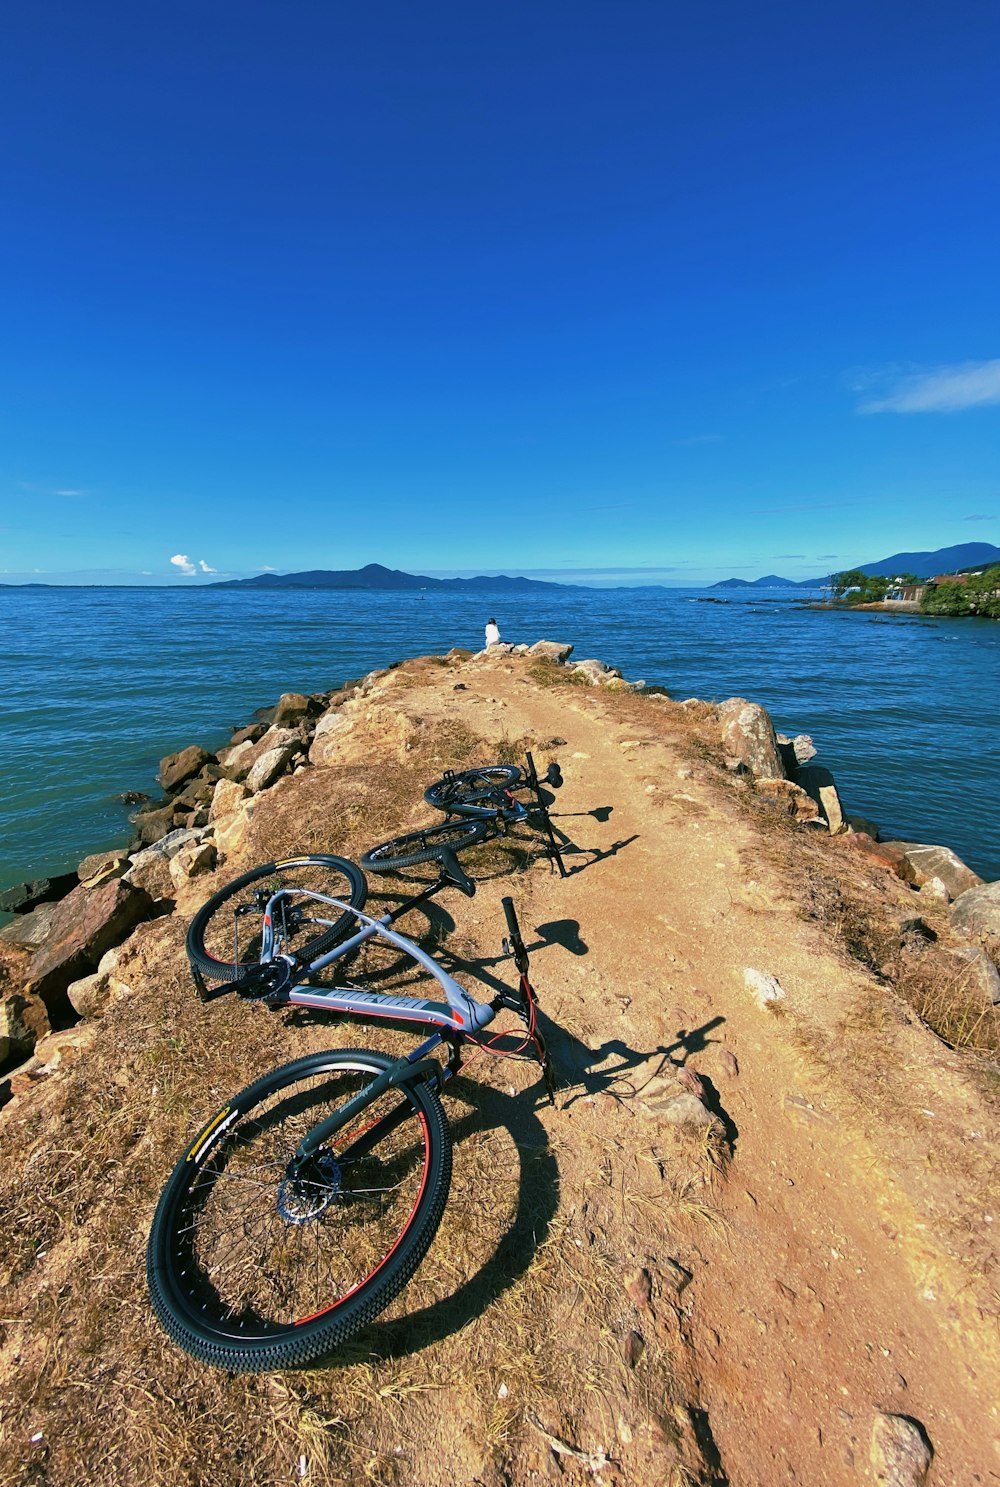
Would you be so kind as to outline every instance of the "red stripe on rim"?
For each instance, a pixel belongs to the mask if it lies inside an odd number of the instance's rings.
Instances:
[[[430,1161],[429,1134],[426,1118],[423,1112],[418,1111],[419,1120],[423,1129],[425,1145],[425,1160],[422,1181],[411,1212],[394,1245],[373,1270],[335,1302],[313,1313],[294,1322],[293,1326],[300,1326],[331,1312],[342,1305],[377,1276],[396,1252],[411,1227],[425,1190]]]

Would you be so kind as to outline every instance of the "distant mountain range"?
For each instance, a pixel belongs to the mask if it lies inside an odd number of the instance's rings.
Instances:
[[[844,564],[844,570],[855,569],[866,575],[891,577],[907,573],[921,579],[974,567],[1000,563],[1000,548],[988,543],[969,542],[927,552],[900,552],[878,561],[866,564]],[[802,581],[792,581],[773,574],[753,581],[732,578],[713,584],[712,588],[818,588],[826,585],[831,575]]]
[[[209,588],[386,590],[436,590],[498,592],[563,589],[572,586],[520,577],[490,576],[443,579],[411,574],[373,563],[356,570],[313,570],[289,574],[264,573],[245,579],[219,581],[203,586]]]

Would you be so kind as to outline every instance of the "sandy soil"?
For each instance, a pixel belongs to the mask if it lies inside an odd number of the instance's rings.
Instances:
[[[349,852],[428,817],[417,788],[444,762],[486,762],[479,740],[527,743],[564,768],[553,820],[567,841],[563,879],[540,854],[512,858],[513,878],[489,867],[474,901],[448,901],[430,927],[472,976],[499,975],[500,896],[512,891],[531,935],[532,970],[562,1081],[555,1109],[542,1102],[531,1067],[478,1059],[447,1101],[457,1134],[454,1194],[439,1241],[393,1312],[337,1367],[264,1379],[220,1379],[161,1339],[145,1308],[140,1256],[155,1195],[197,1116],[262,1069],[311,1046],[408,1046],[407,1035],[273,1018],[227,1001],[199,1007],[186,989],[182,944],[185,914],[215,883],[203,878],[176,915],[143,928],[132,947],[131,996],[109,1010],[88,1047],[0,1116],[9,1161],[4,1202],[32,1248],[6,1252],[0,1429],[4,1482],[463,1482],[732,1483],[735,1487],[876,1482],[868,1451],[878,1410],[917,1419],[933,1446],[932,1487],[1000,1482],[996,1122],[980,1068],[946,1047],[852,959],[810,908],[805,840],[762,819],[701,743],[695,708],[555,681],[514,657],[392,672],[380,702],[415,721],[418,742],[390,773],[357,761],[302,772],[268,793],[245,845],[217,876],[221,882],[275,844]],[[719,1118],[709,1134],[668,1124],[656,1097],[681,1076]],[[778,979],[785,999],[762,1011],[744,984],[748,966]],[[54,1149],[73,1154],[74,1181],[55,1176]],[[450,1264],[460,1235],[466,1265]]]

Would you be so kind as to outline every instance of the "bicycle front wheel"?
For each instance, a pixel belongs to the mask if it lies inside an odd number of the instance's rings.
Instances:
[[[351,861],[333,855],[313,855],[267,864],[254,869],[226,885],[203,905],[190,924],[185,945],[189,960],[204,976],[217,981],[234,982],[250,979],[253,969],[259,966],[263,942],[264,918],[271,897],[283,889],[289,893],[276,904],[272,925],[277,950],[292,956],[299,964],[307,964],[331,948],[353,928],[356,922],[351,912],[335,908],[308,896],[318,893],[360,909],[365,903],[368,888],[362,871]]]
[[[422,1081],[389,1090],[368,1106],[298,1176],[288,1165],[300,1141],[317,1123],[371,1083],[394,1060],[369,1050],[339,1050],[306,1056],[268,1074],[235,1097],[215,1115],[175,1167],[156,1209],[147,1250],[147,1277],[153,1309],[169,1336],[195,1359],[232,1371],[251,1372],[314,1364],[370,1323],[402,1289],[427,1251],[440,1222],[450,1185],[452,1143],[438,1095]]]
[[[430,805],[449,814],[483,817],[493,816],[498,805],[503,804],[503,792],[516,788],[522,779],[520,767],[509,765],[493,765],[444,776],[425,790],[423,799]]]
[[[382,873],[388,873],[430,861],[438,857],[442,850],[459,851],[483,840],[490,834],[490,825],[486,820],[466,818],[458,821],[447,822],[404,835],[374,847],[362,855],[361,862],[366,870]]]

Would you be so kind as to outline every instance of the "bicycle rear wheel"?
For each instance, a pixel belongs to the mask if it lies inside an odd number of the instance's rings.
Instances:
[[[300,1141],[320,1120],[365,1088],[395,1060],[368,1050],[338,1050],[306,1056],[267,1074],[224,1106],[179,1160],[163,1192],[152,1223],[147,1253],[147,1278],[153,1310],[170,1337],[196,1359],[232,1371],[261,1371],[315,1363],[371,1322],[407,1283],[432,1241],[445,1206],[451,1175],[451,1139],[438,1095],[424,1081],[391,1089],[366,1108],[297,1177],[288,1165]]]
[[[206,977],[223,982],[249,981],[260,962],[265,911],[272,896],[284,888],[292,895],[277,904],[272,927],[279,949],[304,964],[324,953],[354,927],[353,914],[306,897],[310,890],[362,909],[367,895],[367,883],[357,864],[333,855],[310,855],[257,867],[226,885],[203,905],[190,924],[185,945],[190,963]]]
[[[430,805],[449,814],[482,817],[492,816],[499,805],[503,804],[503,792],[517,788],[522,778],[520,767],[509,765],[493,765],[444,776],[425,790],[423,799]]]
[[[466,818],[441,824],[403,835],[374,847],[361,856],[361,864],[366,870],[382,873],[393,872],[438,858],[443,850],[457,852],[481,841],[491,834],[487,820]]]

